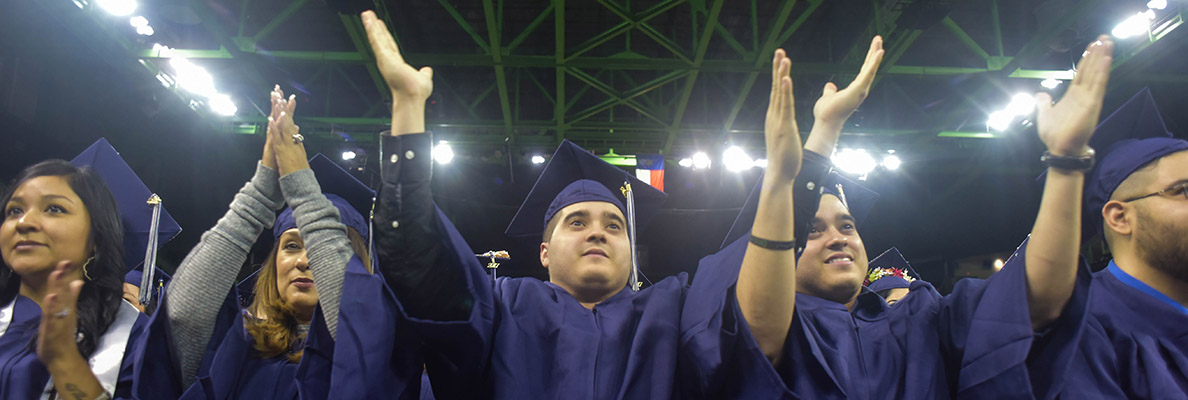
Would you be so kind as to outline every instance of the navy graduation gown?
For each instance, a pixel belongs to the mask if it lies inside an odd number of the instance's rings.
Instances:
[[[250,318],[239,306],[233,288],[220,309],[214,330],[195,382],[187,388],[180,387],[182,380],[174,359],[164,302],[150,322],[147,336],[140,350],[141,364],[136,371],[136,393],[139,398],[228,399],[249,398],[254,400],[277,399],[328,399],[330,374],[334,345],[324,324],[320,307],[316,309],[305,343],[302,361],[296,364],[290,363],[285,354],[262,360],[253,347],[254,340],[244,327],[244,318]]]
[[[13,315],[7,330],[0,338],[0,399],[39,399],[52,376],[37,357],[34,339],[40,326],[41,309],[34,301],[23,296],[17,295],[12,309]],[[139,346],[147,327],[148,320],[144,315],[139,315],[131,330],[121,364],[115,390],[112,394],[114,398],[132,398],[133,373],[138,359],[135,349]]]
[[[382,275],[369,273],[358,258],[354,257],[347,268],[339,311],[338,336],[334,347],[329,394],[338,399],[433,399],[423,376],[424,366],[420,353],[420,342],[411,329],[396,329],[408,323],[402,321],[394,298],[384,282]]]
[[[592,309],[587,309],[561,287],[532,278],[499,278],[494,285],[461,236],[439,211],[437,215],[439,231],[452,263],[437,268],[462,268],[475,302],[469,318],[463,321],[435,321],[407,317],[421,333],[427,344],[426,362],[435,394],[442,398],[548,399],[665,399],[674,397],[676,392],[676,356],[681,311],[687,280],[685,274],[667,278],[636,293],[626,288]]]
[[[745,235],[718,253],[704,258],[689,294],[682,323],[681,374],[689,398],[898,398],[913,399],[963,397],[1012,398],[1051,397],[1059,388],[1072,356],[1083,312],[1088,283],[1086,274],[1079,274],[1078,286],[1065,313],[1039,341],[1032,330],[1027,305],[1022,250],[989,280],[963,280],[949,297],[943,297],[926,281],[913,282],[910,294],[892,308],[882,298],[864,288],[851,312],[841,304],[799,293],[792,325],[785,343],[783,362],[776,368],[767,363],[747,330],[733,292],[748,239]]]
[[[1144,292],[1141,282],[1125,282],[1132,279],[1111,262],[1110,267],[1094,274],[1089,303],[1089,315],[1084,334],[1064,394],[1068,398],[1124,398],[1167,399],[1188,397],[1188,310],[1160,300],[1151,293]]]

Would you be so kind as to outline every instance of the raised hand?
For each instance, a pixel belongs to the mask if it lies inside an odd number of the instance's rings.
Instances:
[[[281,176],[304,169],[309,168],[306,152],[303,145],[304,138],[299,131],[299,127],[292,121],[296,106],[296,99],[293,94],[286,100],[283,92],[277,85],[274,89],[272,96],[272,107],[274,115],[270,116],[267,132],[276,161],[278,171]]]
[[[273,148],[273,134],[271,131],[275,126],[270,122],[278,118],[281,112],[281,93],[279,85],[276,85],[270,93],[270,109],[269,122],[265,136],[266,140],[263,151],[261,162],[264,166],[274,170],[278,168],[276,162],[275,152]]]
[[[796,123],[792,83],[790,76],[790,62],[783,49],[776,49],[772,69],[772,85],[769,106],[766,114],[765,131],[765,140],[769,165],[765,177],[773,182],[790,183],[798,173],[803,155],[798,127]]]
[[[78,276],[77,269],[68,261],[61,261],[47,279],[47,293],[41,302],[42,312],[36,350],[39,358],[43,364],[52,367],[62,363],[75,362],[85,363],[77,347],[76,336],[78,323],[77,310],[77,300],[84,283]]]
[[[1062,156],[1080,156],[1086,152],[1088,143],[1098,122],[1112,63],[1112,53],[1114,44],[1107,35],[1102,35],[1087,47],[1085,54],[1078,64],[1076,75],[1062,99],[1053,105],[1051,95],[1044,93],[1036,94],[1038,111],[1037,120],[1038,133],[1041,140],[1052,154]]]
[[[361,16],[372,51],[375,55],[378,68],[391,90],[396,101],[403,100],[419,101],[423,103],[431,95],[433,88],[432,80],[433,72],[430,67],[422,67],[419,71],[405,62],[397,45],[386,25],[382,20],[378,19],[373,11],[365,11]]]
[[[883,39],[879,36],[875,36],[872,40],[863,65],[858,75],[851,84],[841,91],[833,82],[826,83],[821,98],[815,103],[813,111],[814,117],[818,122],[825,122],[841,124],[857,109],[868,95],[884,53],[883,46]]]

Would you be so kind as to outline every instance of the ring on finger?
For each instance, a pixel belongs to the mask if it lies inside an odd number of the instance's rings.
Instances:
[[[304,136],[300,133],[296,133],[291,136],[294,144],[301,144],[304,140]]]
[[[67,309],[63,309],[63,310],[57,313],[52,314],[56,318],[64,318],[68,316],[69,314],[69,310]]]

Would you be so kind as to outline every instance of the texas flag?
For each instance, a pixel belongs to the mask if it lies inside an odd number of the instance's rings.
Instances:
[[[660,191],[664,191],[664,157],[660,154],[642,154],[636,156],[637,165],[636,166],[636,175],[638,179],[648,183]]]

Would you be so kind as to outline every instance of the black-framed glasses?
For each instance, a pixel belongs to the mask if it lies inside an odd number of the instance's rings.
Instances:
[[[1186,198],[1188,198],[1188,183],[1183,183],[1160,191],[1123,200],[1123,202],[1131,202],[1142,199],[1155,196],[1167,194],[1173,196],[1182,194]]]

